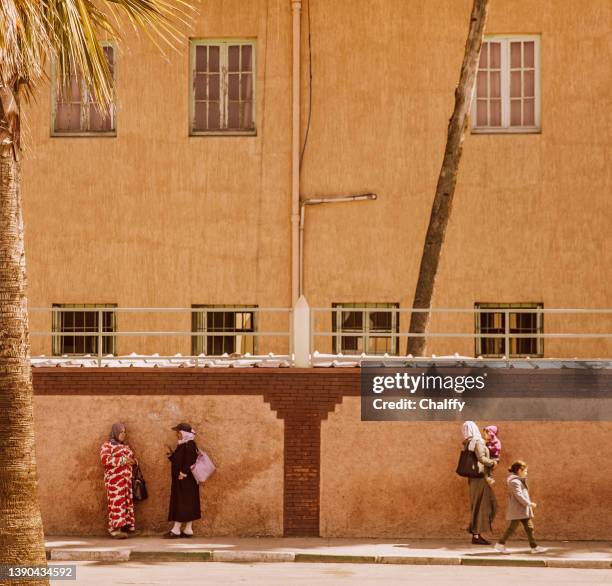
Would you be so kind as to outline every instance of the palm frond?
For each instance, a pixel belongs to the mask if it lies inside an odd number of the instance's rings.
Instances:
[[[192,7],[186,0],[52,0],[0,0],[0,83],[4,86],[10,86],[14,92],[24,83],[29,89],[44,75],[45,67],[48,60],[54,59],[59,89],[67,89],[72,75],[78,74],[100,104],[106,107],[113,99],[112,77],[100,39],[120,39],[124,21],[145,33],[158,45],[176,46],[184,37],[180,29],[191,21]]]
[[[0,5],[0,84],[11,87],[20,80],[28,81],[40,77],[44,69],[45,59],[52,50],[52,44],[48,34],[49,30],[39,3],[33,0],[1,0]]]

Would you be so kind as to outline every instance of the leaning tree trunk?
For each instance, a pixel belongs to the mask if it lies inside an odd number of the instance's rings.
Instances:
[[[19,186],[20,168],[18,159],[19,149],[19,107],[13,92],[2,86],[0,90],[0,157],[0,566],[46,565],[43,530],[37,491],[33,411],[33,393],[29,355],[29,343],[26,286],[26,272],[23,222]],[[10,584],[46,585],[49,581],[42,579],[23,581],[10,580]]]
[[[421,259],[419,274],[412,306],[415,308],[430,309],[435,287],[435,283],[445,235],[451,212],[467,119],[485,27],[488,10],[489,0],[474,0],[459,82],[455,92],[455,107],[448,126],[447,141],[442,165],[437,185]],[[430,312],[413,312],[411,316],[409,334],[424,334],[427,330]],[[417,356],[423,356],[426,345],[426,337],[408,337],[407,353]]]

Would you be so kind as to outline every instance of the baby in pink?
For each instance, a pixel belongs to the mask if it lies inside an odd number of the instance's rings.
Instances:
[[[501,442],[497,436],[498,432],[498,426],[492,425],[484,428],[484,429],[487,434],[486,445],[489,450],[489,454],[490,458],[499,461],[501,453]],[[488,469],[485,476],[486,480],[489,485],[493,485],[495,481],[492,477],[491,469]]]

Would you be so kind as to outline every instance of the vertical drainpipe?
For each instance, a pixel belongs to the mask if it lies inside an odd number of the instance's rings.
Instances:
[[[301,286],[299,270],[300,245],[299,238],[300,204],[300,172],[299,165],[300,133],[300,85],[301,35],[301,0],[291,0],[293,28],[292,51],[293,58],[292,77],[292,200],[291,223],[291,251],[292,255],[291,266],[291,277],[292,307],[296,304],[298,298],[301,293]]]

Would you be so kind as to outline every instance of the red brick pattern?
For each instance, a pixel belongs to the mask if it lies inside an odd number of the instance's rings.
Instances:
[[[346,377],[322,377],[314,381],[307,375],[295,379],[293,386],[270,389],[264,392],[264,398],[285,422],[284,447],[284,536],[319,536],[320,479],[320,457],[321,423],[342,399],[343,393],[354,392],[355,388],[346,386]],[[358,376],[354,384],[359,385]]]
[[[259,369],[195,370],[126,368],[122,369],[41,368],[33,371],[35,393],[41,395],[96,395],[100,394],[121,395],[262,395],[264,399],[284,422],[284,535],[289,536],[319,536],[321,419],[325,419],[345,395],[359,396],[360,369],[277,369],[271,370]]]
[[[284,452],[284,513],[283,520],[285,536],[319,536],[320,476],[320,438],[321,422],[317,414],[309,416],[294,417],[285,419]]]

